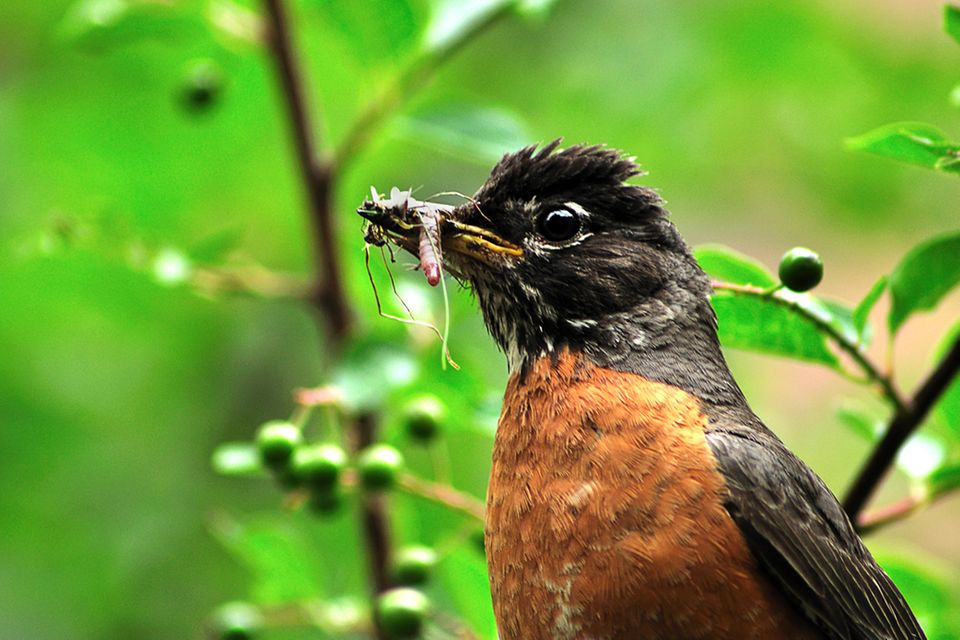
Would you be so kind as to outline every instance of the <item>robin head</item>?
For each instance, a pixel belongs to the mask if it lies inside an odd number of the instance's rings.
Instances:
[[[598,363],[624,369],[637,369],[653,362],[651,377],[676,382],[668,369],[690,365],[692,371],[719,366],[725,373],[716,340],[716,320],[709,303],[710,283],[669,218],[660,198],[653,190],[625,182],[641,173],[633,159],[606,147],[577,145],[562,150],[556,140],[539,149],[531,145],[502,159],[471,201],[441,215],[440,233],[445,267],[472,288],[480,304],[487,327],[508,358],[512,370],[521,371],[535,358],[567,348],[585,353]],[[412,249],[410,233],[401,244]],[[671,353],[682,362],[670,363]]]

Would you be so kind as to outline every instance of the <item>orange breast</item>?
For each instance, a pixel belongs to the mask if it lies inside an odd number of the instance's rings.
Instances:
[[[696,399],[681,390],[634,375],[597,368],[580,358],[565,353],[556,364],[545,358],[534,366],[522,383],[515,376],[509,381],[495,444],[488,498],[486,544],[494,607],[502,640],[760,638],[821,638],[762,574],[739,530],[722,505],[725,487],[704,437],[705,418]]]

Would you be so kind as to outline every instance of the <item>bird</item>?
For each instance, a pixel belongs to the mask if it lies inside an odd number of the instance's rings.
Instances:
[[[560,139],[504,155],[476,194],[458,207],[436,207],[443,268],[472,289],[491,337],[506,356],[509,374],[494,442],[486,511],[485,545],[493,606],[500,640],[738,639],[771,638],[859,640],[920,639],[925,635],[901,593],[868,551],[832,492],[754,413],[729,369],[719,343],[710,282],[672,221],[657,191],[628,182],[642,173],[635,159],[607,146],[580,144],[562,148]],[[400,246],[415,254],[422,247],[415,225],[375,219]]]

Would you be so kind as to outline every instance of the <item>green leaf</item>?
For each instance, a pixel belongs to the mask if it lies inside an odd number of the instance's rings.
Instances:
[[[225,514],[218,514],[212,523],[212,531],[226,549],[253,574],[252,597],[258,603],[279,604],[319,597],[323,592],[321,571],[316,561],[317,551],[312,548],[301,532],[286,522],[276,522],[267,517],[242,522]]]
[[[330,34],[350,45],[351,53],[354,60],[371,67],[383,64],[400,62],[415,49],[421,21],[425,18],[411,0],[393,0],[386,2],[379,0],[351,0],[347,2],[336,2],[313,0],[310,4],[328,26]]]
[[[447,48],[455,45],[474,27],[488,20],[496,13],[511,10],[519,15],[527,17],[542,17],[552,9],[558,0],[432,0],[432,14],[424,35],[424,47],[429,51]]]
[[[948,141],[944,133],[931,125],[913,122],[902,122],[884,126],[857,137],[847,139],[846,144],[849,149],[866,152],[933,169],[942,169],[937,164],[956,157],[960,150],[960,145]]]
[[[944,6],[944,31],[960,44],[960,8],[948,4]]]
[[[519,14],[527,16],[541,17],[548,13],[554,6],[558,0],[517,0],[517,5],[516,9]]]
[[[778,280],[759,262],[726,246],[713,244],[699,245],[694,250],[694,256],[706,273],[718,281],[741,285],[750,285],[765,289],[778,285]]]
[[[774,354],[811,362],[815,362],[839,369],[839,359],[829,349],[825,338],[810,322],[771,300],[750,296],[731,295],[720,293],[713,296],[712,302],[718,316],[720,341],[724,346]]]
[[[261,475],[265,474],[261,461],[259,452],[254,443],[250,442],[227,442],[218,446],[212,456],[211,463],[215,471],[220,474],[230,476],[242,476]]]
[[[933,472],[926,478],[926,486],[931,496],[939,495],[960,488],[960,463],[953,463],[944,465]]]
[[[960,173],[960,151],[955,151],[953,155],[942,157],[936,161],[934,168],[939,171],[950,173]]]
[[[960,84],[957,84],[951,91],[948,98],[949,102],[952,106],[956,108],[960,108]]]
[[[432,15],[425,32],[424,39],[424,45],[427,50],[443,49],[452,45],[477,24],[482,22],[494,13],[503,9],[514,2],[514,0],[434,0]]]
[[[857,343],[860,339],[860,335],[853,321],[853,310],[841,302],[825,298],[821,298],[808,294],[798,294],[793,292],[781,290],[777,295],[794,302],[820,319],[825,321],[840,335],[849,343]]]
[[[956,448],[960,448],[960,376],[956,376],[953,380],[934,407],[934,416],[945,428],[943,432],[945,437],[949,438],[952,445]],[[960,339],[960,324],[957,324],[947,335],[937,351],[937,362],[943,357],[956,340]]]
[[[951,592],[951,585],[955,584],[955,580],[941,558],[928,557],[916,550],[911,550],[908,558],[901,550],[876,548],[871,544],[871,550],[879,563],[902,592],[929,639],[945,639],[957,637],[957,621],[952,614],[957,595]]]
[[[888,282],[888,277],[885,275],[879,278],[874,284],[863,299],[858,304],[854,310],[852,319],[855,327],[858,333],[863,336],[866,328],[870,313],[881,296],[886,289]]]
[[[390,343],[382,342],[376,339],[369,339],[352,343],[333,375],[333,383],[343,394],[344,405],[353,410],[373,410],[381,408],[393,390],[406,386],[413,382],[419,373],[419,366],[416,360],[407,352]]]
[[[895,333],[909,316],[917,311],[932,309],[960,280],[960,232],[953,232],[934,237],[911,250],[894,269],[890,276],[891,307],[888,318],[888,324],[891,334]]]
[[[189,248],[188,253],[194,262],[200,264],[212,264],[220,262],[240,245],[243,239],[243,230],[238,227],[234,227],[221,230],[205,237]]]
[[[846,401],[837,408],[836,413],[842,424],[859,436],[870,442],[876,442],[883,428],[883,422],[868,408],[862,404],[851,401]]]
[[[141,39],[181,37],[191,34],[201,34],[205,28],[201,16],[191,13],[177,3],[158,2],[146,0],[81,0],[73,5],[66,13],[59,27],[60,36],[78,46],[96,51]]]
[[[526,126],[516,114],[503,109],[463,103],[439,105],[397,120],[398,132],[402,137],[432,146],[447,153],[486,163],[498,161],[504,153],[515,150],[531,142],[532,137]]]

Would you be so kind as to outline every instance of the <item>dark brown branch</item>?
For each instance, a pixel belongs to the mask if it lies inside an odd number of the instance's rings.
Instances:
[[[384,497],[376,494],[369,494],[364,497],[362,508],[362,520],[368,551],[370,567],[376,593],[382,592],[390,588],[388,569],[390,565],[390,545],[388,523],[384,506]],[[376,421],[371,414],[362,414],[356,418],[354,425],[355,444],[357,451],[374,443],[376,434]]]
[[[268,22],[268,40],[288,112],[301,177],[308,196],[310,228],[313,250],[313,269],[315,281],[311,302],[328,328],[331,350],[337,352],[349,336],[353,314],[343,286],[341,269],[338,260],[336,228],[333,214],[337,176],[330,161],[319,154],[307,106],[306,94],[293,49],[285,11],[281,0],[264,0]],[[389,587],[387,576],[389,556],[389,539],[388,524],[382,501],[378,496],[365,499],[362,510],[362,524],[375,594]],[[363,448],[375,441],[376,421],[373,415],[363,414],[353,418],[347,427],[355,448]]]
[[[860,513],[891,466],[899,450],[912,433],[922,424],[928,413],[960,370],[960,337],[959,335],[947,353],[924,382],[904,409],[896,412],[879,443],[875,447],[866,463],[856,477],[843,502],[844,509],[853,521],[857,522]]]
[[[267,38],[280,82],[291,124],[298,165],[308,200],[316,282],[313,294],[313,302],[329,325],[333,343],[340,344],[349,331],[351,322],[350,306],[345,296],[337,253],[336,229],[333,222],[334,178],[329,162],[320,156],[310,121],[304,87],[293,50],[286,14],[281,0],[265,0],[268,22]]]

